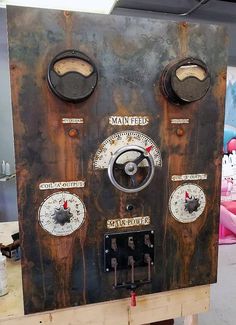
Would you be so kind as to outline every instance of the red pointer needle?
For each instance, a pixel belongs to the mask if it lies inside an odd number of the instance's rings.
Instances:
[[[63,205],[63,208],[66,209],[68,208],[67,201],[65,201]]]
[[[187,191],[185,193],[185,199],[187,199],[188,198],[189,200],[189,195]]]
[[[150,153],[151,149],[152,151],[153,145],[150,146],[145,148],[145,150],[149,153]]]

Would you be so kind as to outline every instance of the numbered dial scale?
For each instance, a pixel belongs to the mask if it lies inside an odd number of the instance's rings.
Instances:
[[[128,145],[131,146],[133,145],[138,146],[146,150],[152,157],[154,162],[154,166],[160,166],[161,168],[162,163],[161,154],[155,142],[149,137],[141,132],[129,130],[118,132],[112,135],[105,140],[100,146],[95,156],[94,161],[94,169],[107,169],[110,161],[114,154],[120,149]],[[128,151],[120,157],[118,163],[124,163],[128,161],[132,161],[136,159],[139,154],[134,151]],[[140,163],[140,167],[147,167],[148,163],[145,159]]]
[[[206,198],[204,193],[200,186],[193,184],[187,183],[182,185],[181,185],[174,190],[171,195],[169,201],[169,208],[172,215],[176,220],[183,223],[187,223],[195,221],[203,213],[206,203]]]
[[[55,236],[64,236],[68,235],[72,233],[81,226],[84,221],[85,215],[85,207],[83,203],[80,198],[76,195],[68,192],[63,191],[54,193],[46,198],[42,203],[39,209],[38,214],[39,218],[39,222],[42,228],[47,231],[51,234]]]

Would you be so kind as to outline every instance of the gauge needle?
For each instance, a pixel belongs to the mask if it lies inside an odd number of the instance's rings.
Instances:
[[[63,208],[66,209],[68,208],[67,201],[68,200],[66,200],[63,205]]]
[[[186,190],[185,195],[185,199],[189,199],[190,197],[189,198],[189,194]]]
[[[145,150],[149,153],[150,153],[151,149],[152,151],[153,145],[150,146],[145,148]]]

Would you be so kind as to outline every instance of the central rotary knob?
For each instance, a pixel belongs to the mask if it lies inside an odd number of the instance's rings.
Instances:
[[[52,215],[53,219],[56,224],[61,224],[59,225],[63,226],[67,223],[70,223],[71,219],[73,216],[73,214],[71,213],[69,208],[59,207],[61,208],[56,208],[54,209],[54,213]]]
[[[125,166],[125,173],[130,176],[131,175],[133,175],[137,173],[137,169],[138,169],[136,164],[133,162],[128,162]]]

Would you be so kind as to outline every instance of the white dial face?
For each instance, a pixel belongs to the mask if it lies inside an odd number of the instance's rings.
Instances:
[[[68,235],[72,233],[81,226],[84,220],[85,216],[85,207],[83,203],[80,198],[76,195],[68,192],[63,191],[54,193],[46,198],[42,203],[40,207],[38,213],[40,226],[51,234],[55,236],[64,236]]]
[[[147,150],[151,155],[154,161],[154,166],[161,166],[162,164],[161,153],[154,141],[149,137],[141,132],[135,131],[125,130],[127,131],[122,131],[114,134],[107,138],[100,146],[96,153],[94,160],[94,169],[104,169],[108,168],[109,163],[112,156],[116,153],[118,149],[125,147],[123,146],[134,145],[139,146]],[[136,152],[132,152],[128,151],[127,153],[122,155],[119,159],[118,163],[124,163],[128,161],[132,161],[140,155]],[[148,166],[147,160],[143,160],[138,167]]]
[[[180,222],[185,223],[193,222],[203,213],[206,203],[206,199],[205,195],[203,191],[200,186],[193,184],[188,183],[181,185],[174,190],[171,195],[169,201],[169,208],[171,213],[174,218]]]

